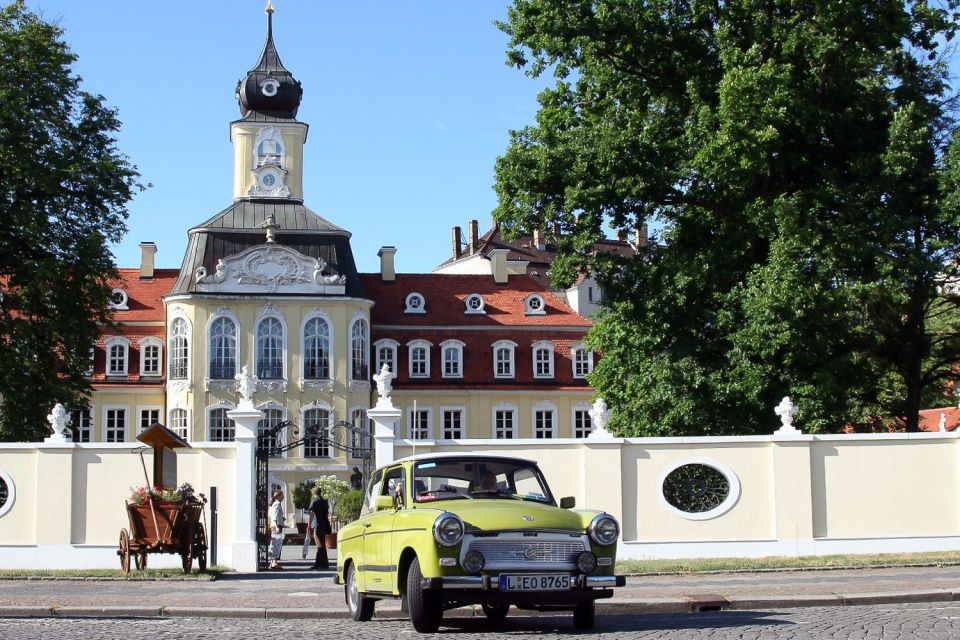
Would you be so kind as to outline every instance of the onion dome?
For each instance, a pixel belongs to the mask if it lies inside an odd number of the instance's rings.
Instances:
[[[267,27],[267,39],[257,65],[247,73],[246,77],[238,82],[236,93],[242,115],[245,119],[257,114],[280,119],[294,119],[300,104],[302,95],[301,83],[293,78],[292,74],[284,67],[276,50],[272,33],[272,17],[274,10],[271,1],[265,9],[268,18]]]

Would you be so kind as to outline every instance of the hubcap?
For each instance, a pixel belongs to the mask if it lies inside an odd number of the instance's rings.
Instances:
[[[348,586],[350,606],[351,610],[355,610],[358,605],[359,596],[357,584],[355,578],[355,571],[351,568],[348,578]]]

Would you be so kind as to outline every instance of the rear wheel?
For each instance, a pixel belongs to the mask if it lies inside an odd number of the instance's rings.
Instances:
[[[434,590],[426,590],[421,587],[423,578],[418,557],[414,558],[408,572],[406,588],[406,597],[412,624],[417,631],[423,633],[433,633],[439,628],[443,612],[439,596]]]
[[[197,559],[199,571],[204,572],[207,568],[207,550],[206,533],[203,524],[198,524],[194,532],[191,554]]]
[[[481,607],[486,617],[491,620],[501,620],[505,619],[509,611],[509,605],[487,604],[482,604]]]
[[[125,575],[129,575],[130,571],[130,561],[131,557],[130,550],[130,541],[128,532],[124,529],[121,529],[119,537],[119,552],[121,567],[121,569]]]
[[[375,600],[363,596],[359,591],[354,564],[350,563],[346,570],[345,585],[345,597],[351,617],[354,621],[363,622],[370,620],[374,612]]]
[[[573,612],[573,618],[574,626],[579,629],[590,629],[594,627],[595,619],[595,602],[591,600],[577,605]]]

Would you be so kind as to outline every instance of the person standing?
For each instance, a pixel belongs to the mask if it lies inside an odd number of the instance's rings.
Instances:
[[[355,465],[349,478],[349,482],[351,490],[361,490],[362,488],[363,477],[360,469]]]
[[[314,537],[317,547],[315,562],[312,568],[316,570],[325,570],[329,569],[329,561],[324,537],[332,531],[329,519],[329,506],[327,501],[322,496],[320,488],[318,487],[313,490],[314,496],[307,509],[312,513],[315,520],[315,526],[313,532]]]
[[[278,563],[281,551],[284,535],[283,531],[285,523],[285,514],[283,505],[284,497],[284,492],[278,489],[273,495],[269,505],[269,522],[271,529],[271,543],[268,551],[269,569],[283,569]]]

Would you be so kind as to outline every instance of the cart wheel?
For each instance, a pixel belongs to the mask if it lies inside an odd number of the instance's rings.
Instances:
[[[204,524],[198,524],[194,533],[192,548],[192,555],[198,560],[198,569],[202,572],[207,570],[207,557],[208,549]]]
[[[134,556],[135,563],[137,570],[145,570],[147,567],[147,553],[146,549],[142,549],[141,551]]]
[[[130,571],[130,543],[128,531],[121,528],[119,540],[119,550],[121,569],[125,575],[129,575]]]
[[[192,542],[194,534],[194,526],[189,526],[183,539],[181,553],[183,572],[188,575],[192,569],[193,560],[192,551]]]

